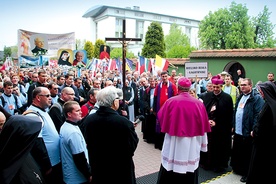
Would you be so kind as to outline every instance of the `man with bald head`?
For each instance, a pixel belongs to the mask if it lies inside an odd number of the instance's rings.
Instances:
[[[0,113],[0,134],[1,132],[3,127],[6,121],[6,119],[5,115],[1,112]]]
[[[65,118],[63,114],[63,110],[62,106],[63,106],[65,102],[70,101],[74,101],[75,94],[74,90],[70,87],[66,87],[62,89],[60,96],[57,101],[57,102],[53,104],[48,112],[53,121],[58,132],[60,131],[60,127],[61,127],[65,120]]]
[[[49,115],[46,110],[51,104],[51,95],[49,89],[45,87],[36,87],[32,93],[32,103],[30,107],[25,112],[34,112],[26,115],[29,116],[36,116],[33,114],[39,114],[43,123],[41,130],[36,141],[36,143],[32,151],[31,150],[32,155],[38,164],[45,179],[47,183],[63,183],[62,178],[61,160],[60,156],[59,141],[59,135],[54,125],[53,121]]]
[[[33,55],[37,56],[40,55],[45,55],[47,53],[47,49],[42,48],[44,47],[44,39],[41,37],[36,37],[34,40],[35,47],[32,51]]]

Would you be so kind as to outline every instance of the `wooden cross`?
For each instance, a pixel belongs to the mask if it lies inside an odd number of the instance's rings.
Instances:
[[[126,78],[125,80],[126,74],[125,76],[126,62],[126,53],[127,45],[129,41],[140,41],[143,39],[137,38],[126,38],[125,21],[125,19],[123,19],[123,26],[122,24],[123,32],[123,37],[121,38],[105,38],[105,41],[118,41],[122,43],[123,59],[122,67],[122,71],[123,79],[122,77],[123,87],[123,106],[124,108],[125,100],[125,95],[124,90],[125,86],[125,82]]]

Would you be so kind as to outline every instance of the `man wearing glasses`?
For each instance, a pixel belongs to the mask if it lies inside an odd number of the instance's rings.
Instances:
[[[55,82],[51,82],[48,84],[48,88],[51,94],[52,100],[51,106],[52,105],[57,102],[58,98],[59,98],[58,91],[58,86]]]
[[[38,164],[45,179],[47,183],[63,183],[62,176],[61,160],[60,156],[59,141],[59,135],[51,118],[46,110],[51,104],[51,95],[49,89],[45,87],[38,87],[33,90],[32,97],[32,103],[27,110],[27,116],[38,116],[33,113],[39,114],[42,120],[42,128],[36,141],[36,144],[31,152],[34,158]]]
[[[82,102],[84,99],[84,98],[80,96],[77,88],[73,83],[74,81],[74,75],[71,73],[67,73],[69,74],[65,75],[65,81],[64,85],[60,87],[61,92],[64,89],[62,88],[69,87],[73,89],[75,94],[73,95],[75,95],[74,100],[78,102]]]
[[[75,94],[74,90],[70,87],[66,87],[62,89],[60,96],[57,101],[57,102],[53,104],[48,112],[54,123],[57,131],[60,132],[60,128],[64,122],[65,120],[65,118],[63,114],[63,110],[62,106],[63,106],[65,102],[70,101],[74,101]]]

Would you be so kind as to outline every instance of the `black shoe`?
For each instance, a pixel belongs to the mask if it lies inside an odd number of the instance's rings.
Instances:
[[[244,183],[247,181],[247,176],[241,176],[243,177],[239,180]]]

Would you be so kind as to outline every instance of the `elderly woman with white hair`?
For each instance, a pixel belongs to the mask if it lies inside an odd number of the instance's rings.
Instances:
[[[119,101],[118,90],[113,86],[109,86],[102,89],[98,92],[96,97],[99,108],[95,113],[90,115],[85,119],[84,124],[86,125],[85,136],[87,144],[90,165],[92,173],[93,183],[113,183],[132,184],[136,183],[134,168],[133,157],[135,151],[139,140],[135,131],[133,123],[126,118],[118,114],[117,110],[119,107]]]

